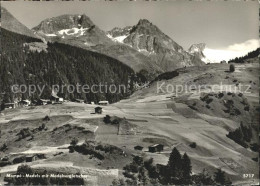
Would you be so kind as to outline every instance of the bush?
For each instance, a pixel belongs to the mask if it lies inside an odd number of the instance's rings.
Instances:
[[[119,119],[115,119],[110,123],[115,124],[119,124],[120,120],[119,122]]]
[[[250,126],[244,126],[242,122],[241,121],[240,127],[233,131],[229,132],[226,136],[234,141],[245,148],[248,148],[248,144],[247,143],[251,141],[252,137],[252,127]],[[254,146],[253,149],[257,150],[256,147],[257,146],[252,145]]]
[[[77,152],[81,153],[85,155],[92,155],[96,158],[100,160],[104,160],[105,158],[102,154],[97,151],[96,151],[94,146],[90,144],[85,143],[81,145],[78,145],[74,146],[74,150]]]
[[[112,182],[112,186],[121,186],[126,185],[125,181],[122,179],[114,179]]]
[[[78,139],[77,138],[73,138],[70,144],[72,146],[76,146],[78,143]]]
[[[105,121],[103,122],[107,124],[111,123],[111,117],[108,115],[105,116],[103,121]]]
[[[48,115],[46,115],[43,119],[43,121],[50,121],[50,119]]]
[[[257,143],[254,143],[250,145],[250,149],[255,152],[258,152],[259,146]]]
[[[249,106],[245,106],[244,109],[245,111],[249,111],[250,109],[250,107]]]
[[[193,182],[197,185],[214,185],[215,183],[213,179],[205,169],[202,169],[204,170],[200,173],[196,175],[193,175],[192,178]]]
[[[222,93],[221,91],[218,95],[218,98],[222,98],[224,95],[223,91]]]
[[[41,131],[45,129],[46,127],[47,126],[43,123],[42,125],[37,128]]]
[[[194,142],[189,145],[191,148],[196,148],[197,145],[196,142]]]
[[[17,134],[20,135],[20,139],[23,139],[32,135],[32,134],[29,128],[28,127],[26,128],[21,129],[19,133]]]
[[[4,151],[3,152],[8,149],[6,143],[4,143],[0,149],[0,151]]]
[[[229,69],[230,72],[234,72],[235,71],[235,67],[232,63],[229,68]]]
[[[69,148],[69,153],[71,153],[75,152],[74,147],[72,146],[67,147]]]
[[[214,179],[217,184],[224,185],[230,185],[233,183],[229,180],[230,179],[226,177],[226,173],[220,169],[217,169],[216,173],[215,171]]]
[[[17,168],[17,173],[15,174],[20,175],[21,175],[23,176],[15,179],[15,183],[13,184],[18,185],[26,185],[31,182],[30,180],[32,179],[25,176],[26,174],[31,175],[34,173],[30,166],[26,165],[22,165]]]

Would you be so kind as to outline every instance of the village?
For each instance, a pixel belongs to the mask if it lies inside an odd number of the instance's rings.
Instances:
[[[94,101],[89,103],[82,99],[74,99],[70,101],[56,95],[52,95],[51,94],[50,99],[35,99],[31,101],[28,99],[21,100],[8,103],[3,103],[1,106],[0,111],[1,113],[1,110],[9,109],[13,109],[17,108],[33,106],[38,106],[52,104],[61,104],[65,102],[73,102],[78,103],[95,105]],[[105,100],[104,100],[97,102],[97,105],[101,105],[105,106],[109,104],[109,102]],[[100,107],[96,107],[95,109],[95,113],[101,114],[102,112],[102,108]]]
[[[100,114],[100,116],[103,112],[103,107],[100,106],[107,106],[109,105],[109,101],[103,100],[99,101],[96,105],[93,101],[89,103],[82,99],[74,99],[70,101],[56,95],[57,94],[52,94],[49,99],[36,99],[32,101],[28,99],[23,100],[10,103],[5,103],[3,109],[1,110],[18,109],[25,107],[31,107],[48,105],[52,105],[68,103],[84,104],[93,106],[97,105],[94,109],[90,114]],[[137,145],[133,147],[133,150],[141,152],[160,153],[164,150],[164,145],[155,143],[147,147]],[[45,158],[44,154],[36,154],[28,156],[19,159],[19,158],[14,159],[15,164],[16,163],[29,162],[35,161],[39,159],[45,159]],[[133,134],[136,135],[136,131],[134,133],[132,128],[128,129],[129,128],[123,130],[127,130],[123,133],[129,135]],[[113,124],[118,124],[118,130],[120,130],[120,122],[116,120]],[[50,120],[50,118],[47,114],[43,120]],[[106,118],[107,117],[111,117],[107,114],[104,118],[104,122]],[[120,134],[120,131],[118,131],[118,134]],[[146,149],[148,150],[143,150]]]

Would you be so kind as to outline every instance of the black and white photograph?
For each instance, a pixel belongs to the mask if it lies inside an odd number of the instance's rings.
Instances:
[[[133,0],[47,1],[1,1],[0,32],[0,185],[101,185],[116,186],[181,185],[259,185],[259,57],[260,9],[258,0],[161,0],[155,1]]]

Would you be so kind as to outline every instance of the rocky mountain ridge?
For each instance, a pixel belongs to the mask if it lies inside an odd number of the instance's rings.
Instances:
[[[203,63],[198,56],[191,55],[190,53],[185,51],[182,47],[165,34],[156,26],[146,19],[141,19],[136,25],[123,28],[115,28],[110,31],[106,32],[102,30],[91,21],[90,18],[85,15],[64,15],[44,20],[37,26],[33,28],[34,32],[44,37],[48,40],[62,42],[95,51],[117,59],[128,65],[136,71],[145,70],[151,73],[156,74],[163,72],[169,71],[186,66],[203,65]]]

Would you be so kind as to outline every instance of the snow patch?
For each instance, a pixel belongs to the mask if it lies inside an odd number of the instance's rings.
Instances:
[[[129,36],[127,35],[122,35],[124,36],[120,36],[113,38],[118,42],[123,43],[125,43],[122,41],[125,41],[123,40]]]
[[[144,52],[149,53],[146,49],[138,49],[139,52]]]
[[[49,37],[54,37],[58,35],[55,34],[44,34]]]
[[[90,47],[91,46],[95,46],[93,44],[89,42],[85,42],[84,45],[89,46]]]
[[[130,35],[126,35],[114,37],[110,34],[107,34],[107,37],[114,41],[114,42],[125,43],[122,41],[125,41],[123,40],[129,36]]]
[[[80,36],[84,35],[85,31],[86,31],[90,28],[86,28],[80,27],[82,28],[77,28],[65,29],[58,31],[58,34],[62,35],[66,34],[67,35],[76,35]]]
[[[107,34],[107,37],[111,39],[113,39],[112,35],[111,34]]]
[[[193,47],[191,51],[190,49],[190,52],[191,54],[196,53],[200,51],[198,47],[194,47],[194,49]]]

